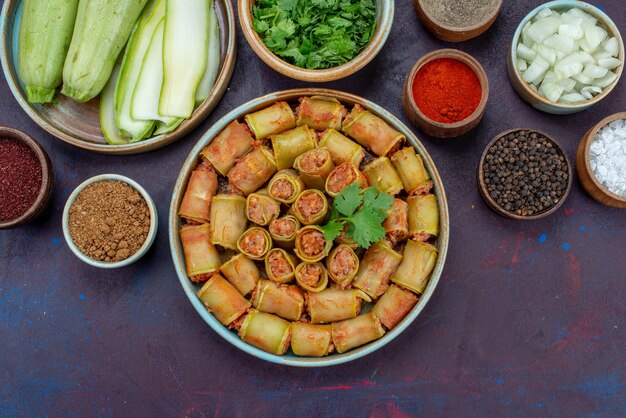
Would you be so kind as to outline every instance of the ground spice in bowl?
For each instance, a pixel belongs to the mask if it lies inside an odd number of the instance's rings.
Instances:
[[[505,134],[499,137],[489,145],[483,156],[479,170],[482,170],[484,188],[493,202],[487,202],[498,206],[501,210],[519,217],[538,217],[560,205],[566,198],[570,184],[570,168],[567,160],[557,143],[540,132],[525,130],[517,130]]]
[[[422,0],[423,7],[430,17],[439,24],[448,27],[458,29],[468,28],[482,24],[498,7],[501,2],[498,0]]]
[[[32,149],[22,142],[14,139],[0,138],[0,223],[14,220],[26,213],[35,203],[42,187],[43,171],[40,160]]]
[[[481,102],[482,94],[482,89],[480,81],[473,69],[465,63],[453,58],[438,58],[424,64],[417,72],[413,81],[412,92],[415,103],[421,112],[432,121],[448,124],[456,123],[465,120],[475,112]]]
[[[112,180],[105,180],[91,184],[79,193],[69,209],[69,233],[73,242],[83,254],[97,261],[110,262],[118,262],[129,258],[139,250],[146,240],[150,231],[150,211],[147,203],[140,193],[128,184],[120,181]]]

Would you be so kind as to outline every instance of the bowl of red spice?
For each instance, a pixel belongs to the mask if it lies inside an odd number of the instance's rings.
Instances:
[[[48,155],[41,145],[28,135],[16,129],[0,126],[0,229],[6,229],[18,227],[32,221],[42,214],[50,200],[53,182],[52,167]]]
[[[79,259],[92,266],[102,268],[115,268],[127,266],[135,262],[147,252],[155,240],[158,222],[158,214],[155,204],[146,190],[132,179],[117,174],[105,174],[90,178],[77,187],[68,199],[63,212],[63,229],[65,240],[72,251]]]
[[[442,49],[427,54],[417,61],[404,82],[402,101],[404,110],[413,124],[428,135],[440,138],[452,138],[465,134],[476,126],[484,115],[489,94],[489,85],[486,73],[480,63],[473,57],[463,52],[453,49]]]

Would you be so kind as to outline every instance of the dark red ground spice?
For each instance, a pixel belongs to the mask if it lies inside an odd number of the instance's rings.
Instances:
[[[15,219],[22,215],[34,204],[42,185],[42,168],[39,160],[35,153],[26,145],[18,141],[11,139],[0,138],[0,221],[5,222]]]

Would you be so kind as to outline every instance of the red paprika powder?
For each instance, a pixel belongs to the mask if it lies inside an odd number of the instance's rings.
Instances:
[[[455,123],[463,120],[472,115],[479,105],[482,97],[482,88],[477,75],[468,65],[458,60],[450,58],[440,58],[427,63],[419,69],[415,76],[412,91],[415,102],[423,114],[434,121],[444,123]]]

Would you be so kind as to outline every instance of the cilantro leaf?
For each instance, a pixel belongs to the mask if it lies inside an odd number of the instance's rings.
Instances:
[[[340,234],[343,229],[344,225],[343,221],[338,219],[334,219],[329,222],[325,225],[320,227],[322,229],[325,239],[331,241],[337,238]]]
[[[341,194],[335,197],[333,207],[337,209],[337,211],[343,215],[348,216],[352,216],[357,208],[363,203],[363,197],[361,194],[361,190],[358,184],[355,182],[342,190]]]
[[[373,210],[380,210],[386,212],[390,209],[394,202],[393,196],[387,193],[380,192],[372,187],[365,190],[363,194],[364,206],[372,209]]]
[[[374,210],[370,208],[364,208],[355,214],[351,219],[347,233],[352,237],[357,245],[364,248],[369,248],[372,243],[382,240],[385,236],[386,232]]]

